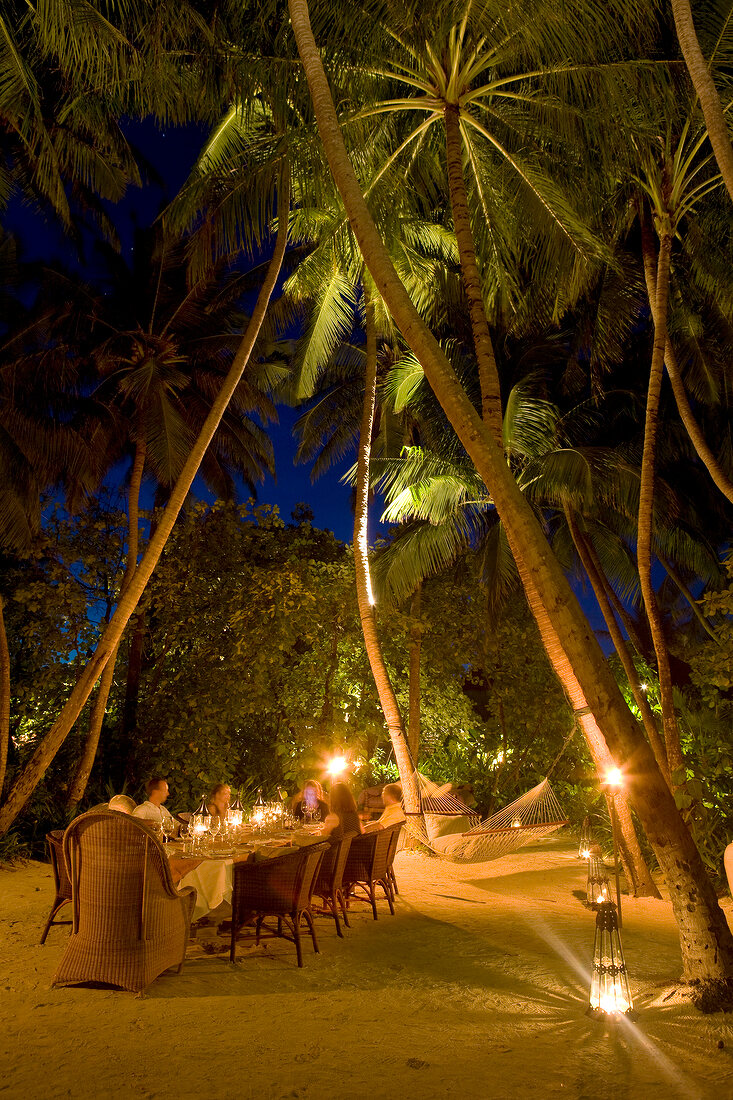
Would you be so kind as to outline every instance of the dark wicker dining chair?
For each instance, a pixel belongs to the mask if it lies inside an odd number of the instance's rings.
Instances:
[[[343,874],[352,841],[358,834],[353,833],[331,843],[323,858],[314,887],[313,893],[327,905],[333,915],[338,936],[343,938],[339,916],[339,908],[346,927],[350,927],[343,889]]]
[[[400,823],[399,827],[392,827],[391,832],[391,837],[387,855],[387,873],[393,896],[398,895],[399,891],[396,879],[393,865],[395,856],[397,851],[402,830],[404,825]]]
[[[390,846],[393,842],[393,836],[398,835],[404,823],[398,823],[383,829],[368,832],[353,838],[343,875],[344,893],[346,897],[358,897],[355,891],[360,890],[371,903],[374,920],[378,919],[376,900],[376,887],[381,887],[385,895],[392,915],[394,915],[394,895],[389,876],[388,862]]]
[[[55,889],[55,898],[48,918],[44,927],[40,941],[41,945],[45,943],[47,935],[51,926],[57,924],[69,925],[73,922],[69,920],[59,921],[54,920],[57,914],[72,898],[71,885],[64,860],[62,843],[63,837],[63,830],[54,830],[46,835],[46,843],[53,874]]]
[[[97,982],[143,994],[153,980],[173,965],[182,969],[197,892],[189,886],[176,891],[163,847],[141,820],[112,811],[89,812],[75,819],[64,833],[63,850],[72,885],[73,930],[52,984],[62,985]]]
[[[324,855],[330,847],[326,841],[304,847],[296,851],[257,862],[240,862],[234,864],[233,875],[230,961],[235,962],[237,933],[244,922],[255,918],[256,941],[259,945],[264,919],[269,916],[277,918],[277,932],[265,925],[267,931],[292,941],[296,948],[298,968],[303,966],[300,932],[301,921],[305,918],[311,937],[315,953],[319,952],[310,906],[315,881]],[[291,931],[291,935],[283,931],[284,921]]]

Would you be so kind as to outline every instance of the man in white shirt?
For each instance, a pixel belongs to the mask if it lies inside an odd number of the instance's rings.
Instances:
[[[154,825],[160,825],[167,833],[166,822],[170,825],[171,834],[174,830],[174,825],[172,816],[163,804],[167,799],[169,792],[169,786],[165,779],[156,777],[149,780],[146,786],[147,800],[134,808],[132,815]]]
[[[364,833],[387,828],[392,825],[405,821],[405,816],[402,806],[402,793],[401,786],[395,783],[386,785],[382,792],[382,798],[385,808],[378,820],[365,824]]]

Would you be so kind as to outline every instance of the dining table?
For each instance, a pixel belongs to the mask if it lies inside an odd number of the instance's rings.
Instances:
[[[180,841],[168,842],[165,847],[173,880],[179,890],[186,886],[195,887],[197,897],[191,921],[197,921],[226,901],[231,902],[234,864],[240,862],[253,862],[264,859],[276,858],[305,845],[321,841],[323,837],[320,828],[306,827],[301,829],[274,831],[265,835],[244,831],[232,837],[217,837],[213,844],[201,845],[200,849],[192,852]]]

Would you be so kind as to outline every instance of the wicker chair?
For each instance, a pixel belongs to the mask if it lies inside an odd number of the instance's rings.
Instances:
[[[391,831],[391,840],[387,855],[387,872],[390,885],[392,889],[393,897],[399,894],[399,891],[396,879],[393,865],[395,856],[397,851],[403,825],[398,828],[394,826]]]
[[[338,936],[343,938],[339,916],[339,907],[346,925],[350,927],[343,890],[343,874],[352,841],[358,834],[354,833],[332,842],[323,857],[313,891],[329,908],[334,918]]]
[[[397,841],[392,839],[398,835],[404,823],[398,823],[385,829],[368,832],[353,838],[343,875],[344,891],[345,896],[358,897],[354,890],[361,890],[371,903],[374,919],[378,919],[376,900],[376,887],[381,886],[387,899],[391,914],[394,915],[394,895],[389,876],[388,859],[391,845]]]
[[[265,916],[277,916],[277,931],[266,929],[295,943],[298,967],[303,967],[300,933],[301,920],[305,918],[312,940],[315,953],[319,953],[310,907],[313,889],[323,857],[330,847],[327,842],[309,845],[294,852],[255,863],[243,862],[234,864],[233,877],[230,961],[234,962],[236,954],[236,937],[240,927],[255,916],[256,944],[260,943],[260,936]],[[282,931],[284,920],[292,931],[291,936]]]
[[[72,899],[71,885],[64,860],[62,844],[63,830],[55,830],[46,835],[47,849],[53,873],[55,888],[55,898],[48,918],[42,933],[40,944],[44,944],[50,927],[55,924],[70,925],[72,921],[55,921],[56,914]]]
[[[142,994],[155,978],[172,966],[183,967],[196,893],[191,887],[176,891],[163,848],[143,822],[128,815],[108,811],[87,813],[74,820],[64,834],[63,849],[72,887],[73,931],[53,981],[53,985],[99,982]]]

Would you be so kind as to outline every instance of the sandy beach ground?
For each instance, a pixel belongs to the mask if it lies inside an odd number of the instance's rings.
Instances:
[[[567,1097],[577,1100],[733,1099],[733,1015],[702,1015],[692,1008],[681,986],[679,941],[669,902],[623,897],[623,942],[638,1018],[609,1025],[585,1017],[595,918],[584,906],[585,871],[568,839],[552,839],[488,864],[456,866],[418,853],[400,853],[395,864],[400,890],[394,918],[382,902],[376,923],[366,905],[356,905],[344,940],[337,939],[332,919],[317,919],[321,955],[305,946],[305,969],[297,970],[293,944],[272,940],[258,949],[243,948],[241,961],[232,966],[219,950],[215,926],[198,932],[181,976],[169,971],[151,986],[145,998],[103,988],[50,988],[68,933],[68,927],[52,927],[44,947],[37,944],[54,893],[50,867],[39,862],[0,872],[0,1095],[42,1098],[195,1098],[199,1100],[357,1100],[430,1100]],[[730,899],[723,904],[730,922],[733,918]]]

